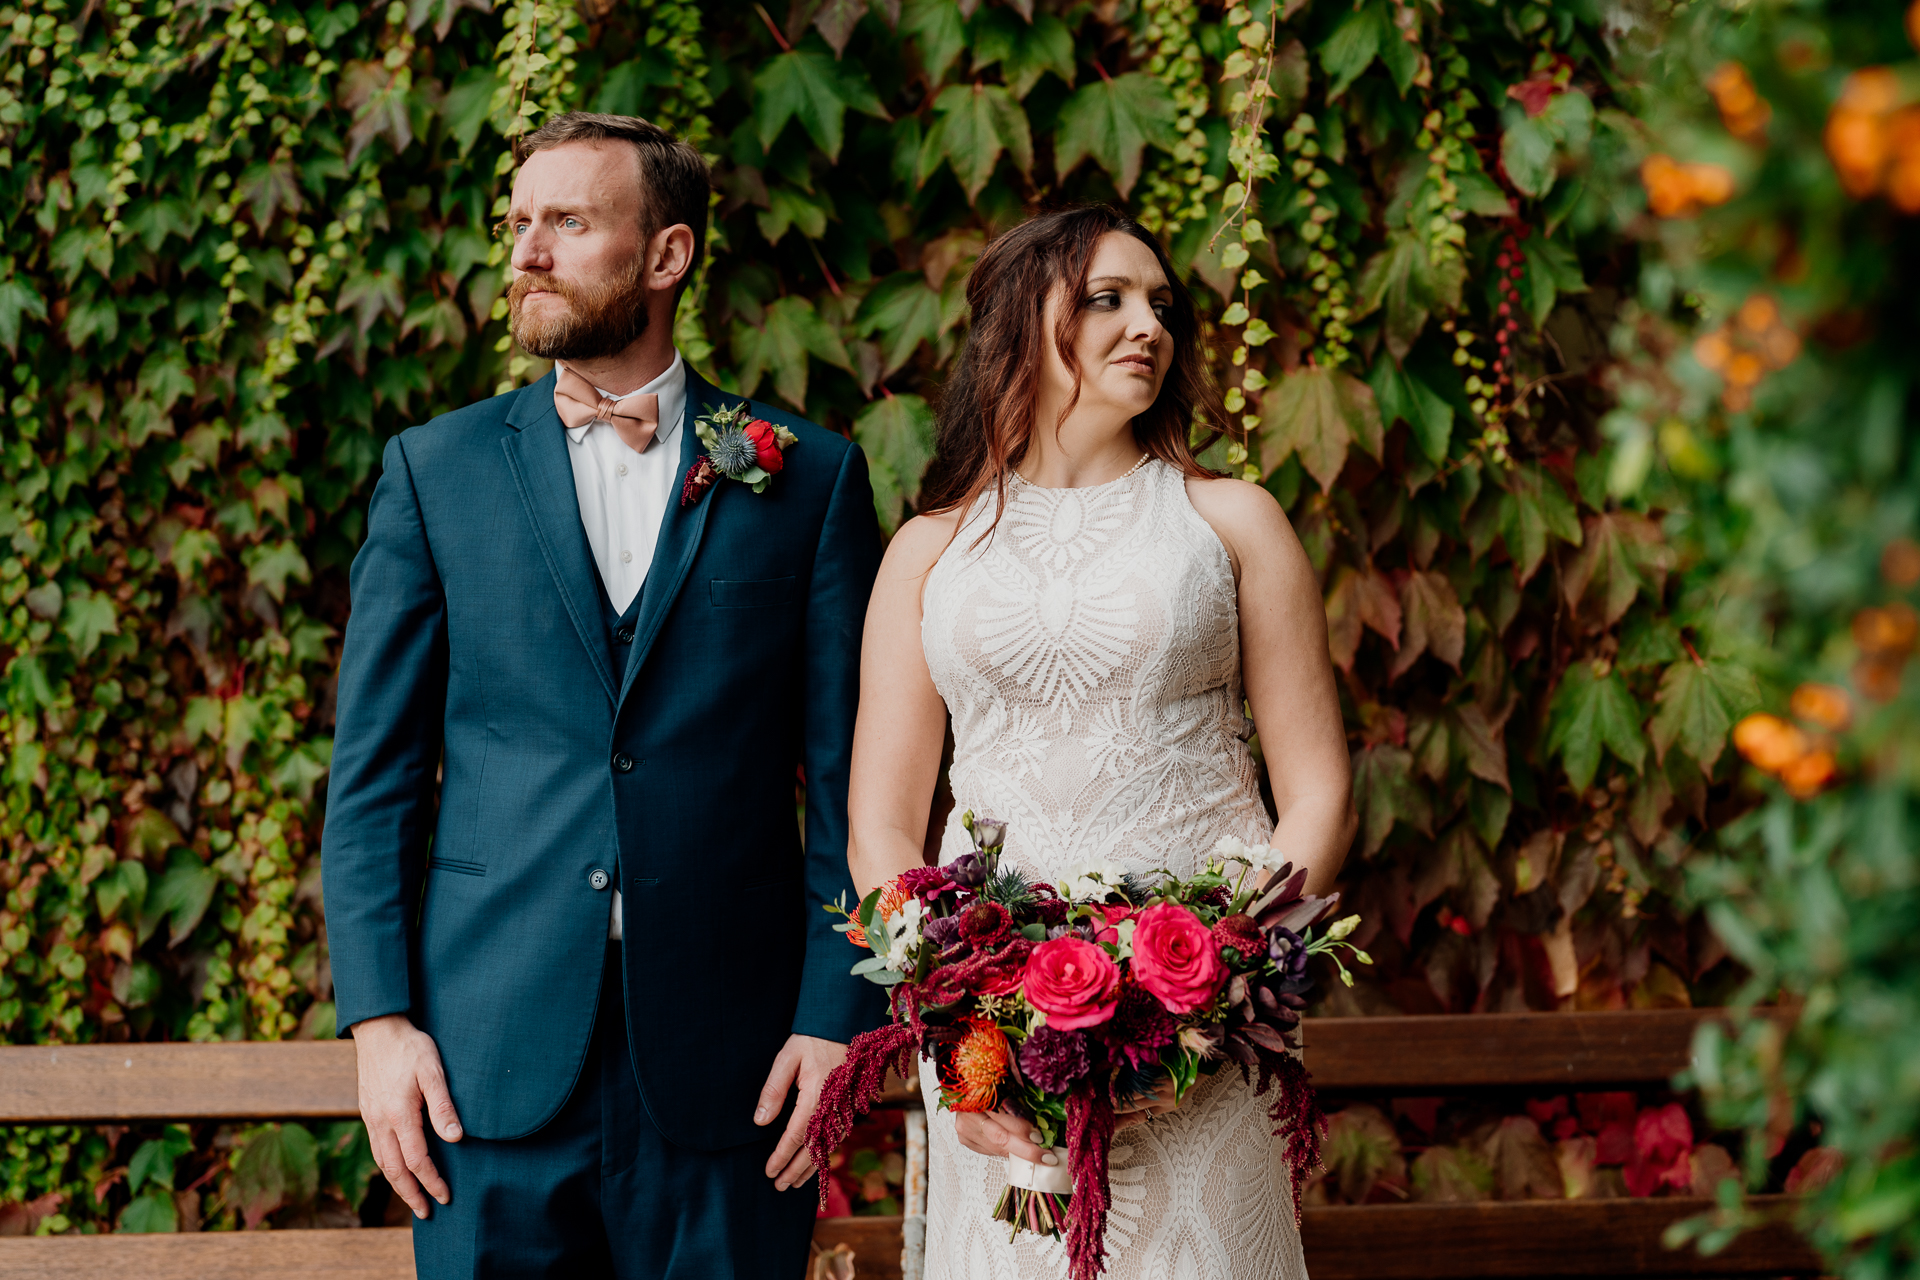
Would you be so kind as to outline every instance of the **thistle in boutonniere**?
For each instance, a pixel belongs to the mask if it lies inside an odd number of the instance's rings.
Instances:
[[[784,450],[797,443],[797,437],[785,428],[752,416],[749,405],[744,403],[716,409],[695,419],[694,427],[707,452],[693,463],[683,486],[682,505],[692,504],[720,475],[750,485],[755,493],[763,492],[773,476],[784,468]]]

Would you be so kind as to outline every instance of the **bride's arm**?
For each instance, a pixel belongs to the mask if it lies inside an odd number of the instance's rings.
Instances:
[[[957,516],[917,517],[901,527],[887,549],[867,611],[862,645],[860,699],[853,744],[849,790],[849,868],[857,892],[863,895],[901,872],[923,864],[922,850],[946,732],[946,708],[930,677],[921,640],[922,594],[927,575],[950,540]]]
[[[1316,574],[1280,505],[1265,490],[1240,480],[1188,481],[1188,490],[1196,508],[1222,539],[1234,563],[1237,581],[1244,688],[1261,741],[1279,817],[1271,843],[1296,865],[1309,867],[1308,893],[1329,892],[1358,828],[1352,801],[1351,765],[1329,653],[1325,612]]]

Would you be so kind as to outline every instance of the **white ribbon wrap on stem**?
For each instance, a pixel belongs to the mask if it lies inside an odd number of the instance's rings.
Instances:
[[[1067,1164],[1067,1153],[1061,1148],[1048,1148],[1049,1152],[1057,1157],[1060,1163],[1055,1165],[1036,1164],[1014,1155],[1007,1156],[1009,1185],[1016,1188],[1054,1194],[1070,1194],[1072,1190],[1072,1177]]]

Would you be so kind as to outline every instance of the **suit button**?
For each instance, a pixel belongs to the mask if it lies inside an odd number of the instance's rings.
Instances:
[[[617,752],[612,759],[612,764],[615,770],[622,773],[630,772],[633,768],[635,763],[632,757],[623,752]]]
[[[629,644],[633,642],[635,631],[631,625],[618,628],[615,634],[616,641],[621,644]]]
[[[603,869],[595,868],[590,873],[588,878],[591,888],[597,891],[606,889],[610,882],[609,874]]]

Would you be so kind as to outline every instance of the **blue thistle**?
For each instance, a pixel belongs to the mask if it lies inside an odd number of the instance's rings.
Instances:
[[[756,465],[758,460],[758,453],[755,443],[739,427],[731,427],[718,432],[708,453],[715,468],[732,478],[737,478]]]

